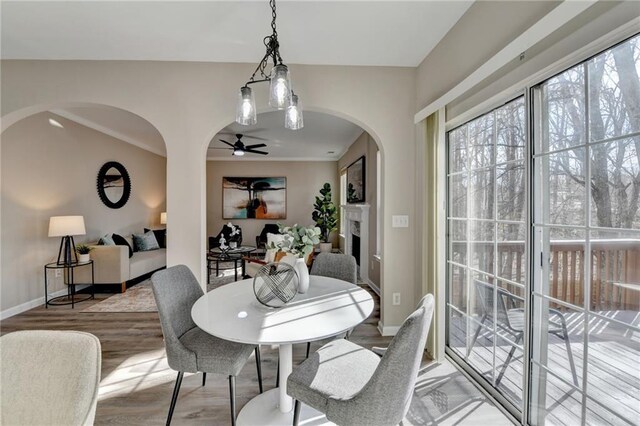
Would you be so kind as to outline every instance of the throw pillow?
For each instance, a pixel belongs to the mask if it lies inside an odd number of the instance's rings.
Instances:
[[[276,234],[268,233],[267,236],[267,249],[265,255],[265,262],[270,263],[275,261],[279,261],[276,258],[276,254],[279,252],[278,249],[269,249],[272,243],[276,244],[284,240],[284,235],[280,234]]]
[[[144,232],[146,233],[150,231],[152,231],[155,235],[155,236],[160,248],[166,248],[166,229],[153,230],[146,228],[144,228]]]
[[[106,234],[106,235],[100,238],[98,242],[98,245],[116,245],[111,235],[110,234]]]
[[[133,254],[133,250],[131,246],[127,241],[125,238],[118,234],[113,234],[112,236],[113,242],[114,240],[115,245],[127,246],[129,250],[129,258],[131,258]]]
[[[140,252],[145,251],[157,250],[160,248],[157,240],[155,235],[153,231],[148,231],[141,235],[132,234],[135,250]]]

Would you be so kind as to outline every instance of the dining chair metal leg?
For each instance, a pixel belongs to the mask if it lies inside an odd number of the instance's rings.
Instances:
[[[310,354],[311,342],[307,342],[306,351],[306,355],[305,359],[309,357]]]
[[[208,373],[204,372],[203,373],[202,382],[202,386],[205,386],[206,382],[206,374]]]
[[[262,373],[261,364],[261,358],[260,347],[256,346],[255,350],[255,354],[257,371],[259,388],[259,393],[263,393]]]
[[[561,314],[560,318],[562,329],[562,336],[561,336],[565,343],[566,348],[570,365],[574,385],[578,385],[577,375],[574,360],[572,353],[567,327],[566,325],[566,321]]]
[[[172,418],[174,410],[177,400],[184,373],[182,372],[178,372],[178,373],[173,393],[170,407],[167,418],[166,425],[169,426],[171,423]]]
[[[294,410],[293,422],[293,426],[298,426],[299,422],[300,408],[300,401],[296,399],[295,401]]]
[[[231,418],[231,422],[232,426],[236,426],[236,416],[235,385],[235,376],[229,376],[229,382],[230,400]]]
[[[482,329],[482,326],[487,318],[487,314],[484,314],[481,319],[480,323],[477,328],[475,332],[470,345],[467,350],[467,357],[469,356],[474,345]]]
[[[523,333],[517,336],[515,340],[515,345],[513,345],[504,363],[496,380],[496,386],[498,386],[514,354],[517,347],[516,345],[519,344],[519,343],[523,336]]]

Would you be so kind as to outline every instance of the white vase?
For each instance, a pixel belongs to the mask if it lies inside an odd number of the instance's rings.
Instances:
[[[307,266],[303,258],[297,258],[295,265],[295,270],[298,275],[299,280],[298,287],[298,292],[302,294],[306,293],[309,288],[309,274]]]
[[[88,254],[78,254],[78,263],[85,263],[89,262],[90,258],[90,254],[86,253]]]

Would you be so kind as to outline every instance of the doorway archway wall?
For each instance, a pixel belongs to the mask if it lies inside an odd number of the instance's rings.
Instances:
[[[145,119],[158,129],[167,146],[167,171],[168,265],[187,264],[204,283],[205,267],[203,254],[206,246],[206,148],[216,132],[234,119],[237,90],[252,71],[253,64],[196,63],[176,62],[66,61],[43,61],[13,60],[2,62],[2,129],[29,115],[60,103],[79,102],[106,104],[129,111]],[[415,70],[411,68],[316,66],[294,66],[290,67],[298,92],[307,108],[332,114],[351,121],[364,129],[376,140],[383,157],[383,248],[381,325],[386,331],[393,333],[415,306],[416,265],[415,256],[415,146],[413,116],[415,108]],[[409,215],[409,228],[391,228],[392,215]],[[258,106],[267,105],[266,88],[256,87],[256,101]],[[392,293],[401,293],[401,304],[397,306],[391,304]]]

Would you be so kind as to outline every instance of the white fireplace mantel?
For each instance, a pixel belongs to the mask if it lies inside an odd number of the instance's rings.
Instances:
[[[370,256],[369,249],[369,214],[370,204],[347,204],[339,206],[344,210],[345,230],[345,254],[351,254],[353,241],[351,230],[354,222],[358,222],[360,230],[360,278],[366,283],[370,282],[368,276]]]

